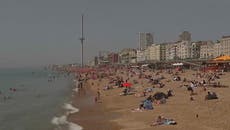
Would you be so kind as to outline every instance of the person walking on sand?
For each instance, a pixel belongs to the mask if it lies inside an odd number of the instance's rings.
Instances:
[[[100,90],[98,87],[97,94],[97,100],[100,100],[100,94],[101,96]]]

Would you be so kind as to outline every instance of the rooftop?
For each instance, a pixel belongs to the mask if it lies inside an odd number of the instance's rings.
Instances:
[[[230,36],[222,36],[222,38],[230,38]]]

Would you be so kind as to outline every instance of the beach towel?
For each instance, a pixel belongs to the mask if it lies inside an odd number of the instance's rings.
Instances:
[[[178,123],[172,119],[167,119],[165,120],[164,120],[163,124],[168,125],[176,125]]]

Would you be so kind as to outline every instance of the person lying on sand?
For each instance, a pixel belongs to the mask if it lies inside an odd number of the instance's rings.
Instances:
[[[173,90],[169,89],[167,92],[167,97],[169,97],[173,96]]]
[[[154,101],[156,105],[165,104],[166,102],[166,98],[163,98],[159,100],[154,100]]]
[[[131,109],[131,112],[143,112],[144,109],[137,108],[135,109]]]
[[[152,101],[147,99],[143,101],[142,101],[139,106],[138,108],[134,109],[132,109],[132,112],[142,112],[144,110],[153,110],[153,108]]]
[[[207,92],[209,93],[205,96],[205,100],[207,100],[218,99],[218,98],[215,92],[210,93],[212,92]]]
[[[146,92],[144,91],[141,93],[137,93],[133,96],[138,97],[145,97],[146,96]]]
[[[158,116],[156,120],[157,121],[153,121],[150,126],[164,125],[175,125],[178,123],[172,119],[168,119],[161,116]]]
[[[113,89],[113,87],[108,85],[107,85],[102,89],[104,90],[108,90]]]
[[[122,91],[123,92],[118,95],[123,96],[132,95],[136,93],[133,91],[132,92],[130,88],[126,88]]]

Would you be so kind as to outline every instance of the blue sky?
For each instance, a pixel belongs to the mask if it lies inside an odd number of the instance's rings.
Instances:
[[[230,1],[226,0],[138,0],[1,0],[0,5],[0,67],[19,66],[34,66],[52,64],[60,64],[80,62],[81,58],[81,48],[79,38],[81,34],[81,14],[84,13],[85,17],[85,33],[86,37],[85,46],[85,61],[89,60],[101,50],[117,51],[123,48],[138,48],[138,32],[150,32],[154,33],[154,38],[157,43],[168,41],[177,41],[179,33],[185,30],[192,32],[192,40],[217,40],[223,35],[230,35],[230,19],[229,15],[230,9]]]

